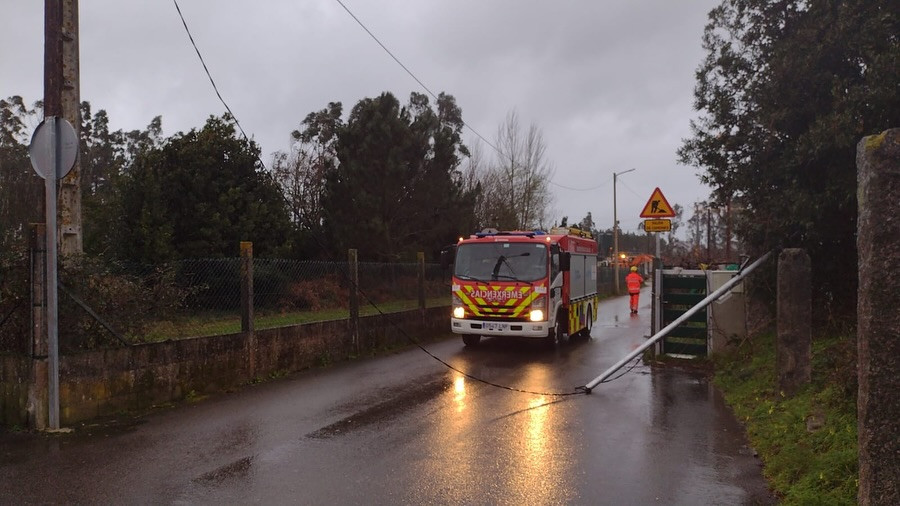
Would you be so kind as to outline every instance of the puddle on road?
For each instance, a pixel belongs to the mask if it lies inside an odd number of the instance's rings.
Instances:
[[[451,388],[450,383],[445,379],[414,386],[400,392],[399,395],[377,404],[308,434],[304,437],[319,439],[327,439],[343,435],[370,426],[386,422],[397,418],[404,413],[432,399]]]

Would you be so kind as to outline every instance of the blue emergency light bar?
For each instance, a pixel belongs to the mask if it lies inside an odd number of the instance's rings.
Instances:
[[[475,237],[480,238],[495,236],[525,236],[530,238],[537,236],[548,235],[545,231],[540,230],[526,231],[499,231],[495,229],[485,229],[484,231],[474,233]]]

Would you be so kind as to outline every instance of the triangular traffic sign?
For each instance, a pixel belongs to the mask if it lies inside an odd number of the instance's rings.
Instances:
[[[675,212],[664,196],[658,186],[654,191],[641,212],[640,217],[645,218],[656,218],[675,217]]]

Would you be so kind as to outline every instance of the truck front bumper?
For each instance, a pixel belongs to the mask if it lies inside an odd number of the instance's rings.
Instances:
[[[547,337],[550,326],[549,322],[545,321],[531,322],[523,322],[519,321],[511,322],[506,322],[486,321],[470,319],[460,319],[451,317],[451,331],[458,334],[473,334],[485,336],[504,336],[534,338],[542,338]]]

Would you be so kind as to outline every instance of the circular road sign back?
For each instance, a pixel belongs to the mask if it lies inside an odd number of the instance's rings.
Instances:
[[[74,164],[78,154],[78,140],[76,132],[70,123],[63,118],[53,117],[47,117],[39,124],[34,133],[29,148],[29,154],[32,165],[37,174],[46,179],[52,177],[61,178],[68,174]],[[54,125],[56,129],[56,137],[57,169],[54,168],[50,149],[53,149],[51,135]]]

